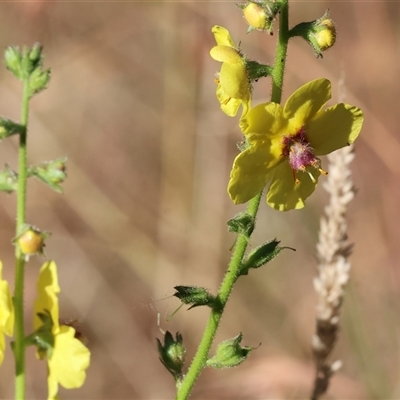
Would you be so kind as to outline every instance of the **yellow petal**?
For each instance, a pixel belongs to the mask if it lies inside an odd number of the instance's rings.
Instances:
[[[250,96],[250,87],[249,82],[247,77],[245,65],[242,63],[239,64],[223,63],[221,67],[219,78],[221,89],[230,97],[236,99],[247,100]]]
[[[267,168],[270,163],[269,152],[269,147],[265,145],[261,144],[258,146],[252,146],[245,150],[237,156],[234,162],[228,187],[228,192],[230,197],[235,204],[241,204],[246,202],[254,197],[263,190],[271,175],[271,169]]]
[[[288,125],[287,121],[283,116],[283,110],[280,104],[270,102],[261,104],[251,109],[241,123],[240,127],[250,142],[255,141],[264,140],[269,137],[279,136],[283,132],[285,132]]]
[[[210,50],[210,54],[213,59],[217,61],[231,63],[239,63],[243,64],[243,62],[242,58],[238,52],[238,51],[231,47],[219,45],[214,47]]]
[[[8,282],[2,279],[2,270],[3,266],[0,260],[0,364],[3,362],[5,350],[5,339],[4,335],[12,336],[14,327],[14,309],[11,295]]]
[[[2,270],[3,266],[0,260],[0,330],[3,330],[5,334],[9,336],[13,336],[14,318],[14,308],[8,282],[2,279]]]
[[[293,209],[302,209],[305,205],[305,200],[314,192],[316,185],[311,179],[307,172],[297,172],[296,175],[300,182],[295,184],[295,178],[288,162],[282,163],[274,169],[275,172],[270,186],[267,193],[267,203],[273,208],[280,211],[287,211]],[[308,169],[316,181],[321,173],[316,168],[308,168]]]
[[[315,155],[325,155],[354,142],[360,132],[363,122],[363,112],[357,107],[346,104],[340,103],[317,114],[315,118],[311,120],[307,127],[307,136],[314,151]]]
[[[37,313],[42,313],[46,310],[50,312],[53,323],[53,332],[57,332],[59,327],[59,319],[58,294],[60,292],[60,288],[58,284],[57,271],[57,266],[53,261],[49,261],[44,263],[40,270],[37,285],[38,296],[34,304],[34,310],[35,314],[34,319],[34,329],[38,329],[42,325],[42,321],[37,317]]]
[[[235,44],[232,39],[229,32],[226,28],[219,26],[215,26],[212,28],[212,32],[218,45],[222,45],[231,47],[236,48]]]
[[[86,370],[90,363],[90,352],[79,340],[74,337],[76,331],[71,327],[61,325],[58,335],[55,335],[55,342],[52,356],[48,361],[49,373],[48,377],[49,399],[55,399],[58,389],[58,383],[68,389],[77,388],[82,386],[86,377]]]
[[[284,116],[288,119],[295,119],[291,123],[296,131],[317,113],[331,97],[331,85],[329,80],[323,78],[321,79],[317,79],[307,83],[298,89],[290,96],[285,105],[284,110]]]

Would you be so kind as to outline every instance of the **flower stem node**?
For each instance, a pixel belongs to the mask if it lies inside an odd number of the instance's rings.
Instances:
[[[191,304],[191,308],[190,306],[189,309],[200,306],[207,306],[213,308],[216,304],[216,300],[214,296],[209,293],[206,289],[201,287],[187,286],[175,286],[176,293],[174,293],[174,296],[181,300],[182,304]]]
[[[243,336],[241,332],[240,334],[233,338],[225,341],[219,344],[217,348],[216,353],[213,357],[207,360],[206,365],[208,367],[217,368],[217,369],[234,367],[239,365],[247,358],[249,354],[254,348],[240,345]]]
[[[273,34],[273,23],[277,14],[280,9],[280,4],[276,2],[272,1],[250,1],[246,3],[238,5],[243,11],[243,15],[245,19],[249,26],[248,29],[248,33],[253,30],[266,31],[271,35]]]
[[[37,254],[43,254],[43,250],[45,245],[45,239],[50,236],[50,233],[41,231],[36,227],[30,225],[26,225],[23,231],[14,241],[18,246],[22,254],[26,256]]]
[[[176,382],[180,382],[183,378],[183,374],[182,370],[185,364],[186,350],[183,344],[183,339],[181,334],[177,331],[175,339],[173,337],[171,333],[167,331],[164,336],[164,345],[162,345],[161,341],[157,338],[158,350],[160,356],[160,360],[166,368],[174,377]]]

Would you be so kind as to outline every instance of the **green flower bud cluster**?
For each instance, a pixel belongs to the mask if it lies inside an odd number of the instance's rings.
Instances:
[[[6,66],[19,80],[23,81],[28,80],[30,92],[29,93],[29,97],[31,97],[35,94],[46,88],[50,79],[50,69],[43,69],[43,64],[42,47],[39,43],[35,43],[31,49],[24,45],[23,50],[16,46],[9,46],[5,52],[5,62]]]

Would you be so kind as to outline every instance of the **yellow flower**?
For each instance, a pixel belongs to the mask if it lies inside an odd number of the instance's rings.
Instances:
[[[2,279],[2,264],[0,261],[0,364],[3,362],[5,350],[5,339],[4,335],[11,336],[13,335],[14,321],[14,309],[9,287],[8,282]]]
[[[86,375],[85,371],[88,367],[90,362],[90,352],[79,340],[75,338],[75,331],[72,327],[59,324],[59,317],[58,296],[60,289],[58,283],[56,264],[52,261],[44,263],[40,271],[37,287],[38,293],[38,297],[35,302],[34,307],[35,314],[34,325],[35,331],[43,326],[43,321],[38,317],[38,313],[47,314],[51,316],[52,322],[52,334],[54,338],[54,345],[51,354],[47,353],[48,361],[48,395],[49,399],[55,399],[58,391],[58,383],[68,389],[77,388],[83,385]]]
[[[315,189],[319,175],[327,173],[321,168],[319,156],[328,154],[353,142],[358,137],[363,121],[363,112],[357,107],[341,103],[323,110],[324,105],[331,97],[331,83],[326,79],[317,79],[306,84],[294,92],[287,101],[284,107],[273,102],[261,104],[251,109],[241,121],[241,128],[247,139],[249,147],[235,158],[228,187],[228,193],[235,204],[245,203],[259,193],[270,182],[267,192],[267,202],[272,208],[282,211],[303,208],[305,199],[309,197]]]
[[[220,26],[215,26],[211,29],[214,34],[217,45],[211,49],[210,54],[214,60],[222,62],[221,70],[217,79],[217,87],[216,94],[221,106],[222,111],[229,116],[235,116],[240,106],[243,106],[242,117],[247,112],[250,106],[251,94],[251,88],[246,69],[246,65],[243,57],[233,41],[228,30]]]

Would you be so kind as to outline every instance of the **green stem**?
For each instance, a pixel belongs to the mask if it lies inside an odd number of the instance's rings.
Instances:
[[[209,351],[219,325],[225,307],[234,284],[239,276],[240,268],[248,243],[248,237],[243,234],[239,234],[227,272],[220,287],[217,297],[218,308],[213,309],[211,313],[195,356],[189,369],[184,379],[178,389],[176,400],[183,400],[188,398],[193,387],[197,379],[205,365],[208,357]],[[247,209],[248,214],[255,218],[258,210],[262,194],[262,192],[249,202]]]
[[[281,7],[279,22],[279,27],[278,40],[272,77],[272,88],[271,101],[277,103],[281,102],[285,66],[286,62],[287,49],[290,36],[289,33],[289,17],[288,0],[283,0],[281,3]]]
[[[187,373],[180,385],[178,385],[176,400],[184,400],[188,398],[195,383],[202,370],[205,366],[211,346],[217,330],[230,294],[236,281],[239,277],[240,267],[248,245],[249,239],[245,234],[239,234],[229,266],[218,293],[217,297],[220,307],[213,309],[208,321],[199,346]],[[288,19],[288,0],[282,0],[282,6],[280,18],[280,26],[274,66],[272,76],[272,90],[271,101],[278,103],[281,102],[282,89],[287,50],[289,38]],[[262,192],[249,202],[247,209],[247,213],[255,219],[258,211]]]
[[[15,396],[15,400],[23,400],[25,397],[25,345],[24,341],[25,337],[24,324],[24,279],[25,257],[16,245],[16,262],[14,300],[15,318],[15,332],[14,353],[16,365]],[[21,124],[24,128],[20,133],[19,156],[18,184],[17,201],[16,236],[20,235],[24,227],[26,218],[26,196],[27,174],[27,130],[29,107],[29,82],[26,78],[23,83],[23,93],[21,117]]]

